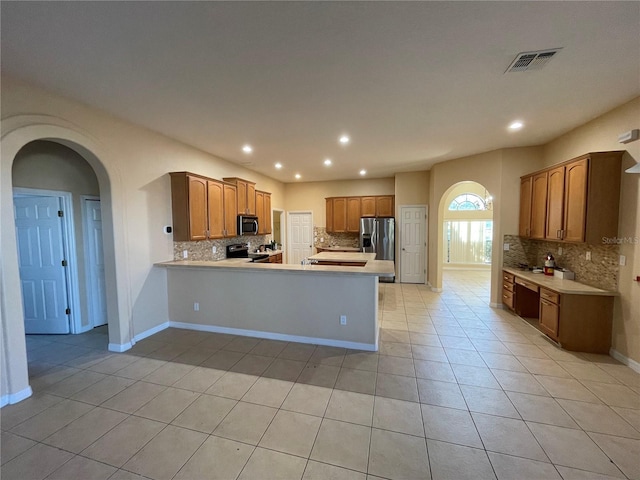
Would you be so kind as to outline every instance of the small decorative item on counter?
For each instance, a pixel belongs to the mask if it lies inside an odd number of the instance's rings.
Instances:
[[[546,254],[544,265],[544,274],[549,276],[553,276],[554,274],[555,260],[552,254],[550,252]]]
[[[575,273],[571,271],[567,270],[563,268],[556,268],[554,271],[554,276],[559,278],[561,279],[574,280],[575,278]]]

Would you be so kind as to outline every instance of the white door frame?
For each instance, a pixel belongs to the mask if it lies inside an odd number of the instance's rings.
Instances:
[[[89,315],[89,324],[85,327],[83,331],[88,331],[95,327],[92,314],[95,303],[95,296],[100,294],[96,291],[95,286],[91,280],[90,275],[92,267],[90,266],[89,249],[87,246],[87,241],[90,237],[90,233],[88,229],[88,223],[85,221],[88,213],[86,203],[87,200],[94,201],[100,201],[100,196],[90,195],[80,195],[82,219],[83,223],[83,240],[85,269],[85,285],[86,291],[87,311]],[[108,316],[106,325],[108,326]],[[106,298],[106,291],[105,293],[105,300]]]
[[[71,313],[69,317],[70,327],[70,332],[73,334],[83,332],[82,327],[82,315],[80,305],[80,299],[78,278],[77,257],[72,196],[71,192],[19,187],[13,187],[13,196],[36,196],[55,197],[59,198],[64,212],[62,219],[63,231],[63,250],[69,266],[65,269],[65,276],[67,283],[67,291],[69,306]]]
[[[313,230],[315,225],[313,218],[313,210],[303,210],[301,211],[291,211],[287,212],[287,246],[286,253],[287,251],[287,259],[291,258],[292,252],[290,251],[291,247],[291,232],[290,227],[291,223],[289,220],[289,216],[293,214],[311,214],[311,225],[312,229],[311,236],[311,253],[313,254],[314,239],[315,239]]]
[[[271,223],[272,239],[273,241],[273,224],[274,216],[273,212],[278,212],[280,219],[280,227],[281,237],[280,239],[282,247],[283,253],[283,263],[286,263],[286,253],[288,242],[286,236],[286,231],[287,233],[286,227],[289,223],[285,221],[286,214],[285,216],[285,210],[277,208],[272,208]],[[285,233],[285,235],[282,234]]]
[[[429,212],[428,205],[422,204],[418,204],[414,205],[400,205],[399,207],[400,224],[395,235],[398,239],[396,250],[401,249],[402,241],[403,227],[402,223],[403,221],[402,208],[420,208],[424,207],[426,216],[425,221],[424,242],[425,240],[424,255],[425,285],[427,283],[428,261],[428,252],[427,248],[428,244],[428,219]],[[396,253],[396,258],[398,258],[398,282],[401,283],[402,277],[402,257],[397,250]]]

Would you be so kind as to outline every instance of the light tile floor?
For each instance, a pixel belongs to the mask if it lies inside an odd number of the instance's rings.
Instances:
[[[380,352],[373,353],[174,329],[165,330],[143,341],[124,354],[108,353],[105,328],[78,336],[28,336],[27,343],[33,397],[1,409],[1,474],[3,479],[247,479],[572,479],[640,478],[640,375],[607,356],[579,354],[560,350],[522,320],[506,311],[488,307],[489,275],[483,272],[446,272],[444,294],[417,285],[381,284],[379,306],[381,322]]]

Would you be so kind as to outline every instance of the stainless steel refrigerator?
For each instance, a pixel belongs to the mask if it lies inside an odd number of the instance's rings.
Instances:
[[[395,261],[395,219],[392,217],[382,217],[376,218],[364,217],[360,219],[360,247],[362,252],[369,253],[376,253],[376,260],[386,260]],[[396,277],[380,277],[380,281],[387,282],[394,282]]]

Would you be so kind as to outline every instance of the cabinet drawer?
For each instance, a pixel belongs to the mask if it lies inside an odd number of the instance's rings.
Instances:
[[[515,275],[503,271],[503,281],[513,283],[515,277],[513,276]]]
[[[510,291],[503,289],[502,300],[503,304],[504,304],[509,308],[513,310],[514,308],[514,293]]]
[[[556,304],[559,304],[560,296],[558,293],[548,290],[544,288],[540,288],[540,295],[541,299],[544,299]]]
[[[508,290],[506,291],[513,292],[514,290],[514,285],[512,282],[508,282],[504,281],[503,284],[503,290]]]
[[[538,285],[532,283],[517,277],[516,276],[515,283],[535,292],[539,292],[539,288]]]

